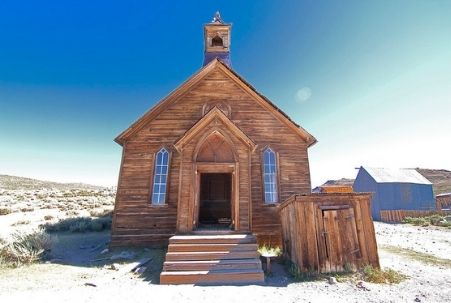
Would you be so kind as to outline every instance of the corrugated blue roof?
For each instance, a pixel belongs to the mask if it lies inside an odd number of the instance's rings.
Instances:
[[[371,177],[378,183],[405,183],[422,184],[426,184],[430,185],[432,183],[414,169],[407,169],[385,168],[361,167],[366,170]]]

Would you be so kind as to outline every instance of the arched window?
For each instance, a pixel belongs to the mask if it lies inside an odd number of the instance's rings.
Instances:
[[[168,173],[169,163],[169,152],[163,147],[156,155],[155,159],[154,168],[153,188],[151,202],[152,200],[152,204],[163,204],[166,202],[167,184]]]
[[[212,42],[212,46],[223,46],[223,42],[222,38],[217,35],[218,36],[213,37]]]
[[[276,153],[269,147],[264,150],[263,155],[263,170],[264,192],[264,197],[265,203],[278,203],[278,195],[277,176],[277,172]]]

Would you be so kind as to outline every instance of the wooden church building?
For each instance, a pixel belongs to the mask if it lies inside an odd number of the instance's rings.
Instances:
[[[204,66],[190,78],[146,113],[115,139],[123,148],[112,234],[112,245],[133,244],[165,244],[173,234],[207,230],[227,230],[235,232],[252,233],[263,241],[281,242],[281,227],[275,206],[295,193],[310,194],[311,188],[307,148],[316,142],[315,138],[293,121],[273,103],[260,94],[231,68],[230,52],[231,36],[231,24],[225,24],[217,14],[213,21],[204,26]]]
[[[230,56],[231,38],[231,24],[224,23],[218,12],[212,21],[204,26],[204,66],[135,122],[115,139],[123,148],[112,230],[112,246],[131,245],[169,245],[160,283],[230,282],[258,282],[264,279],[257,251],[258,244],[284,245],[282,225],[277,207],[293,195],[310,195],[311,191],[308,148],[316,143],[316,139],[292,120],[273,103],[258,92],[232,69]]]

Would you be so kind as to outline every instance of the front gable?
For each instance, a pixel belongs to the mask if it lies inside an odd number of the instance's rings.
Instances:
[[[316,139],[301,127],[288,118],[289,117],[263,96],[261,95],[251,86],[232,70],[225,65],[220,61],[216,59],[195,74],[145,114],[117,137],[115,141],[122,145],[135,134],[144,128],[148,126],[164,112],[171,108],[181,100],[183,100],[200,85],[202,85],[202,80],[217,75],[226,79],[238,87],[241,94],[246,94],[257,106],[262,108],[274,118],[284,125],[289,128],[292,133],[299,137],[310,146],[316,143]],[[212,96],[203,95],[199,98],[203,98],[205,102],[209,102],[214,99],[220,101],[221,99],[240,102],[241,96],[237,96],[235,101],[233,95],[227,90],[221,92],[221,85],[218,80],[218,85],[208,84],[212,87],[206,87]],[[221,107],[221,102],[211,105],[211,107]],[[202,108],[202,114],[210,109]]]
[[[213,125],[219,126],[228,130],[237,138],[249,147],[249,148],[254,149],[256,145],[254,142],[231,121],[227,117],[221,110],[215,107],[211,110],[200,120],[181,137],[174,145],[177,150],[180,151],[182,150],[184,145],[190,141],[195,136],[199,133],[208,125],[215,124]]]

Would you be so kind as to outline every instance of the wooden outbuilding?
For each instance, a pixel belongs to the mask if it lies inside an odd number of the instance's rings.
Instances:
[[[370,199],[371,201],[371,193],[324,193],[326,194],[293,195],[282,204],[279,208],[282,223],[285,255],[303,271],[336,272],[352,269],[357,269],[369,264],[379,268],[379,261],[374,227],[371,215]]]

